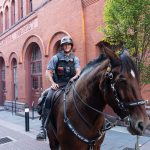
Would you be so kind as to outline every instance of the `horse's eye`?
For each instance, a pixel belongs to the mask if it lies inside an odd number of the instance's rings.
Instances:
[[[119,81],[121,83],[126,83],[127,82],[126,78],[120,78]]]

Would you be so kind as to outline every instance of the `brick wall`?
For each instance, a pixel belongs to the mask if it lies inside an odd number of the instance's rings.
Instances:
[[[99,53],[96,47],[96,45],[99,41],[103,39],[103,34],[98,32],[97,29],[100,25],[103,25],[103,12],[104,0],[51,0],[47,1],[39,0],[33,0],[33,7],[34,11],[30,13],[28,9],[27,1],[24,0],[24,6],[23,10],[24,14],[23,18],[19,20],[18,7],[15,8],[16,14],[15,18],[16,22],[13,26],[10,25],[8,31],[4,30],[0,37],[0,59],[3,59],[6,67],[6,100],[13,100],[13,80],[11,75],[12,73],[12,66],[11,66],[13,58],[15,58],[17,62],[17,68],[18,90],[18,98],[20,102],[28,103],[26,102],[32,103],[31,93],[30,92],[32,89],[30,81],[27,77],[30,77],[29,65],[28,61],[30,56],[30,45],[34,43],[39,45],[42,56],[42,81],[43,89],[49,87],[49,83],[45,77],[45,72],[47,64],[50,59],[55,52],[56,42],[60,40],[61,37],[65,35],[69,35],[73,38],[75,53],[80,59],[82,67],[90,60],[96,57]],[[4,4],[5,5],[4,9],[8,5],[10,11],[10,1],[6,0]],[[18,6],[17,1],[14,5]],[[3,7],[1,7],[0,10],[3,11]],[[36,94],[40,94],[40,90],[39,93]]]

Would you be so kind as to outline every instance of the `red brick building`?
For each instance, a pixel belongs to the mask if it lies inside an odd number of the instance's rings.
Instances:
[[[31,105],[34,100],[37,104],[37,100],[41,93],[41,91],[49,86],[49,84],[45,77],[45,73],[46,67],[48,62],[52,56],[59,48],[60,39],[65,35],[69,35],[72,37],[74,44],[74,48],[76,55],[80,58],[81,66],[85,65],[88,61],[96,56],[98,52],[96,45],[98,41],[102,39],[102,34],[97,31],[98,26],[100,26],[103,22],[102,15],[103,17],[103,12],[104,0],[36,0],[1,0],[0,3],[1,7],[0,8],[0,105],[3,105],[5,100],[12,101],[16,99],[20,102],[27,103]]]
[[[45,73],[46,67],[48,62],[52,56],[59,48],[60,39],[65,35],[69,35],[72,37],[74,44],[74,49],[76,54],[80,59],[82,68],[89,60],[97,56],[98,52],[96,45],[103,37],[102,33],[97,32],[98,27],[103,24],[103,14],[104,0],[1,0],[0,3],[0,105],[3,105],[7,101],[12,101],[16,100],[19,102],[27,103],[31,106],[33,102],[37,103],[37,100],[41,93],[41,91],[49,86],[49,84],[45,77]]]

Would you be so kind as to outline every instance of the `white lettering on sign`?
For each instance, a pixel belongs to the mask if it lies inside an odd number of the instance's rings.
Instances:
[[[14,40],[18,39],[19,38],[23,35],[32,30],[33,30],[33,29],[38,27],[38,19],[37,18],[31,21],[27,24],[26,23],[23,27],[19,28],[19,29],[8,36],[1,40],[0,41],[0,46],[3,46]]]

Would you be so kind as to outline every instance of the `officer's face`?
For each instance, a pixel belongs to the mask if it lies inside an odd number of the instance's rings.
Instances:
[[[63,47],[65,53],[69,53],[70,52],[72,47],[71,44],[64,44]]]

